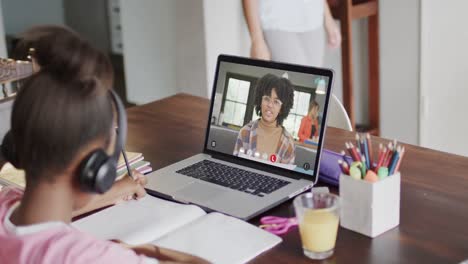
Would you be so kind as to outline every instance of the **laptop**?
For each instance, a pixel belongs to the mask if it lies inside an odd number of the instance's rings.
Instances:
[[[153,195],[184,203],[195,204],[208,211],[216,211],[242,219],[248,220],[312,187],[317,181],[321,153],[324,142],[327,112],[331,93],[333,70],[225,55],[219,55],[217,62],[203,152],[148,174],[147,192]],[[306,117],[310,113],[314,118]]]

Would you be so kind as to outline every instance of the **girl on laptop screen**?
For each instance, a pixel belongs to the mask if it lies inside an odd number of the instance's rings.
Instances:
[[[272,74],[267,74],[258,80],[255,90],[254,102],[256,114],[261,118],[252,121],[241,128],[237,138],[233,154],[237,156],[247,155],[247,157],[252,157],[285,164],[294,164],[295,156],[295,149],[294,140],[291,134],[282,126],[283,122],[287,117],[293,105],[294,99],[294,91],[293,86],[288,79],[276,76]]]

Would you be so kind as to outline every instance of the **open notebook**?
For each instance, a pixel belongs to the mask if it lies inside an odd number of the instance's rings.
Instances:
[[[130,201],[119,204],[74,222],[73,225],[80,230],[93,234],[102,239],[119,239],[130,244],[151,243],[160,246],[185,252],[202,257],[214,263],[245,263],[261,253],[273,247],[281,242],[282,239],[255,226],[235,218],[218,213],[207,213],[195,205],[184,205],[164,200],[148,195],[138,201]]]

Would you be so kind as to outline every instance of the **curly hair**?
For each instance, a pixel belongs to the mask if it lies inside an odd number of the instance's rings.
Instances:
[[[292,83],[288,79],[284,78],[278,77],[272,74],[267,74],[260,78],[257,82],[254,99],[255,110],[258,116],[262,116],[261,109],[262,100],[262,96],[266,95],[270,95],[272,90],[274,89],[279,99],[282,103],[280,111],[277,117],[277,124],[281,126],[283,122],[287,117],[290,111],[293,106],[294,100],[294,91]]]

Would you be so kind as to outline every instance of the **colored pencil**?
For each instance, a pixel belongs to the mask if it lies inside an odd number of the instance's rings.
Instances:
[[[360,153],[352,143],[349,143],[351,147],[351,148],[355,154],[356,158],[355,162],[356,161],[361,161],[361,157]]]
[[[364,156],[365,156],[365,151],[364,138],[361,138],[360,141],[360,145],[361,155]]]
[[[343,149],[340,153],[342,157],[344,162],[346,162],[348,166],[350,166],[349,162],[348,162],[346,154],[344,150]]]
[[[356,142],[356,144],[359,152],[361,152],[360,145],[360,137],[358,133],[357,132],[355,136]]]
[[[397,163],[395,170],[395,172],[399,172],[399,168],[405,152],[405,147],[402,147],[400,154],[400,157]]]
[[[389,143],[388,144],[387,152],[384,159],[382,167],[383,166],[388,168],[388,166],[392,157],[393,149],[393,145],[391,142]]]
[[[351,157],[352,157],[353,161],[359,161],[359,159],[355,150],[352,146],[352,143],[345,142],[346,146],[346,147],[348,151],[349,152]]]
[[[382,166],[387,150],[387,148],[385,147],[383,147],[381,155],[380,154],[379,158],[376,168],[375,167],[375,172],[377,173],[379,168]]]
[[[370,135],[370,133],[367,133],[366,137],[368,149],[369,151],[369,158],[370,168],[371,170],[374,166],[374,162],[373,153],[372,143]]]
[[[362,142],[364,146],[364,155],[366,159],[366,164],[367,168],[369,168],[370,170],[371,166],[369,156],[369,151],[367,143],[367,140],[366,139],[362,139]]]
[[[347,163],[342,160],[338,160],[338,163],[341,169],[344,174],[349,175],[349,166],[348,168]]]
[[[397,164],[399,158],[399,154],[401,150],[399,147],[398,147],[396,151],[395,150],[391,161],[389,167],[388,165],[389,171],[389,175],[393,175],[395,168]]]

